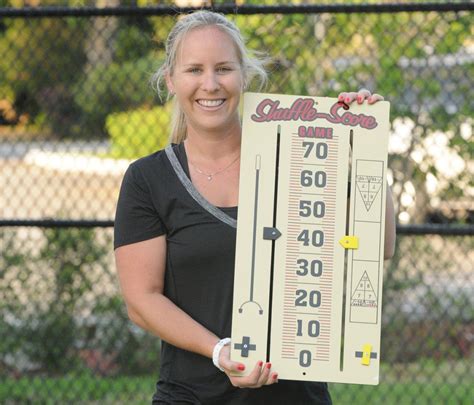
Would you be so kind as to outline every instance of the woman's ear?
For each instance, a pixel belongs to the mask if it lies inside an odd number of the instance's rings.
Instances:
[[[242,93],[246,91],[247,89],[248,84],[248,80],[247,75],[246,75],[242,73],[242,80],[241,91]]]
[[[171,75],[170,76],[169,72],[166,72],[164,76],[165,76],[165,80],[168,91],[170,95],[174,95],[174,87],[172,82]]]

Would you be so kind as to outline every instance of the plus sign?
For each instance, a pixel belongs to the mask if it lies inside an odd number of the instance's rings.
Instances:
[[[366,365],[370,365],[370,360],[373,359],[377,359],[377,354],[376,352],[372,352],[372,345],[368,344],[365,344],[362,351],[356,351],[355,353],[355,357],[357,358],[361,358],[361,364]]]
[[[248,357],[250,349],[251,350],[256,350],[256,345],[254,344],[250,344],[250,337],[246,336],[244,336],[242,340],[242,343],[238,343],[234,344],[234,348],[237,350],[241,350],[241,356],[244,357]]]

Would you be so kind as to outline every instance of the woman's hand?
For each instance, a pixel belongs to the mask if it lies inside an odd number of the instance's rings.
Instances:
[[[383,101],[384,97],[378,94],[371,94],[370,90],[365,89],[361,89],[357,92],[343,92],[338,95],[338,100],[345,103],[349,105],[356,99],[358,104],[362,104],[366,99],[368,102],[368,104],[373,104],[379,101]]]
[[[278,374],[271,371],[271,363],[258,362],[253,369],[250,374],[245,376],[231,375],[231,373],[238,373],[244,371],[245,366],[241,363],[230,360],[230,351],[229,346],[224,346],[220,353],[219,360],[219,364],[224,370],[233,386],[241,388],[258,388],[264,385],[270,385],[278,382]]]

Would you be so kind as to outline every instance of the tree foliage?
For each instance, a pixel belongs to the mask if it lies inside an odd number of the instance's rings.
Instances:
[[[473,154],[473,145],[469,140],[472,129],[472,102],[471,91],[474,66],[472,55],[472,13],[419,13],[287,15],[257,16],[240,16],[235,19],[249,39],[250,46],[255,49],[263,49],[274,58],[269,91],[288,94],[308,94],[318,96],[334,96],[341,91],[352,91],[364,87],[383,95],[391,104],[391,118],[395,125],[401,121],[412,123],[409,134],[400,134],[397,125],[393,126],[389,164],[392,174],[398,209],[402,214],[400,220],[422,222],[430,212],[447,200],[465,200],[473,197],[473,168],[468,166]],[[402,141],[403,147],[395,146]]]
[[[472,137],[472,79],[474,72],[472,53],[472,12],[414,12],[410,13],[366,13],[237,15],[229,16],[241,29],[251,49],[265,52],[271,59],[268,92],[322,96],[335,96],[341,91],[354,90],[364,87],[381,94],[391,103],[391,116],[393,124],[390,163],[396,197],[402,221],[423,221],[431,208],[445,204],[442,200],[455,199],[465,203],[473,194],[473,170],[469,163],[473,153]],[[108,114],[144,109],[164,102],[155,96],[147,81],[164,57],[164,42],[176,18],[167,17],[111,17],[44,19],[5,19],[0,26],[0,99],[5,98],[21,113],[26,114],[45,131],[55,136],[74,138],[97,138],[109,136],[105,124]],[[159,132],[165,133],[168,128],[159,128]]]

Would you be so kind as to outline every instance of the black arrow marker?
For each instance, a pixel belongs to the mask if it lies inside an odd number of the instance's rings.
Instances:
[[[263,232],[263,239],[268,240],[274,240],[278,239],[281,235],[281,233],[277,228],[273,227],[264,227]]]

